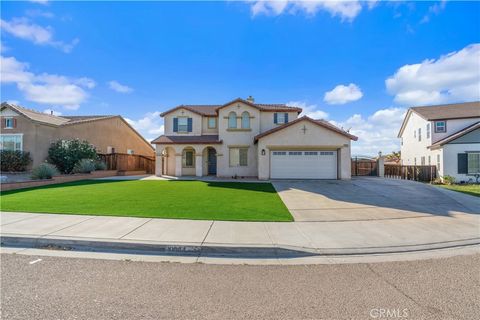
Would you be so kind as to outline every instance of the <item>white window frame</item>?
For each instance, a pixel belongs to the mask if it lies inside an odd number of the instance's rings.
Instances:
[[[228,128],[231,129],[236,129],[238,125],[237,122],[237,116],[235,112],[233,111],[231,111],[228,116]]]
[[[244,111],[241,116],[241,128],[244,129],[250,129],[250,116],[249,112],[245,111]]]
[[[229,148],[229,166],[232,167],[243,167],[248,166],[248,147],[232,147],[234,148]],[[243,159],[246,161],[242,162],[242,159],[241,152],[245,153]]]
[[[430,123],[427,123],[426,128],[426,138],[429,139],[430,137]]]
[[[178,126],[177,131],[183,133],[188,132],[188,117],[178,117]],[[184,119],[185,123],[186,124],[181,124],[181,120],[183,122]]]
[[[286,123],[285,118],[285,113],[278,112],[277,114],[276,112],[277,116],[277,124],[284,124]]]
[[[467,155],[467,174],[469,175],[480,174],[480,152],[468,152]],[[476,161],[476,168],[471,168],[470,162],[472,161],[471,158],[477,158],[473,161]]]
[[[20,139],[20,148],[17,148],[17,141],[14,142],[14,151],[23,151],[23,133],[19,133],[21,134],[1,134],[0,137],[0,149],[3,150],[4,140],[5,137],[19,137]]]
[[[207,121],[207,125],[209,129],[216,129],[217,127],[217,118],[215,117],[208,117]],[[213,125],[212,127],[211,122],[213,119]]]
[[[447,124],[445,120],[434,121],[434,127],[435,133],[446,133],[447,131]],[[443,128],[442,130],[439,130],[438,127]],[[443,123],[443,125],[439,126],[437,125],[440,124]]]
[[[14,129],[14,118],[12,117],[5,117],[4,120],[4,129]],[[8,125],[9,122],[11,122],[11,125]]]

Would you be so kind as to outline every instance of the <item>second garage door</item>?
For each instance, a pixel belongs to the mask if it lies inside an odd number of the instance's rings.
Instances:
[[[271,161],[271,179],[337,179],[337,151],[271,151],[270,157]]]

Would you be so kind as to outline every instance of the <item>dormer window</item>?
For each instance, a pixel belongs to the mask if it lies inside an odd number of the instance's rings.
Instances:
[[[445,133],[446,131],[446,121],[435,121],[434,125],[435,131],[435,133]]]
[[[236,113],[232,111],[232,112],[229,113],[228,120],[228,128],[237,128],[237,118]]]
[[[283,124],[288,122],[288,113],[274,113],[274,123],[277,124]]]

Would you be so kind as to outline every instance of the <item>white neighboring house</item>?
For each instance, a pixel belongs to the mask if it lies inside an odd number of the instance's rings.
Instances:
[[[324,120],[315,120],[308,117],[298,117],[302,109],[281,104],[258,104],[251,97],[245,100],[239,98],[222,105],[180,105],[161,114],[164,118],[165,134],[151,142],[156,145],[156,175],[181,176],[199,176],[212,175],[222,177],[256,177],[263,179],[351,179],[351,163],[350,142],[358,138]]]
[[[403,122],[398,135],[401,140],[401,161],[403,165],[436,165],[439,177],[450,176],[455,178],[457,182],[475,180],[475,175],[480,173],[480,101],[463,103],[409,108]]]

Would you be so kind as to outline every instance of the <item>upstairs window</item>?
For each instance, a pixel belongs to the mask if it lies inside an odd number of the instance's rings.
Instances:
[[[419,128],[418,131],[418,141],[421,141],[421,128]]]
[[[232,111],[232,112],[229,113],[228,120],[228,128],[237,128],[237,118],[236,113]]]
[[[193,124],[192,118],[184,117],[173,118],[173,132],[182,132],[180,133],[192,132],[192,122]]]
[[[430,137],[430,124],[429,122],[426,126],[426,138],[429,139]]]
[[[15,126],[16,122],[14,118],[9,117],[5,117],[7,118],[4,118],[4,128],[7,129],[11,129],[15,128]]]
[[[435,121],[434,125],[435,127],[435,133],[445,133],[446,131],[446,121]]]
[[[246,111],[242,113],[242,128],[245,129],[249,129],[250,127],[250,114]]]
[[[274,123],[277,124],[283,124],[288,122],[288,113],[274,113]]]
[[[215,117],[209,117],[208,120],[208,128],[211,129],[215,129],[217,126],[217,121]]]

